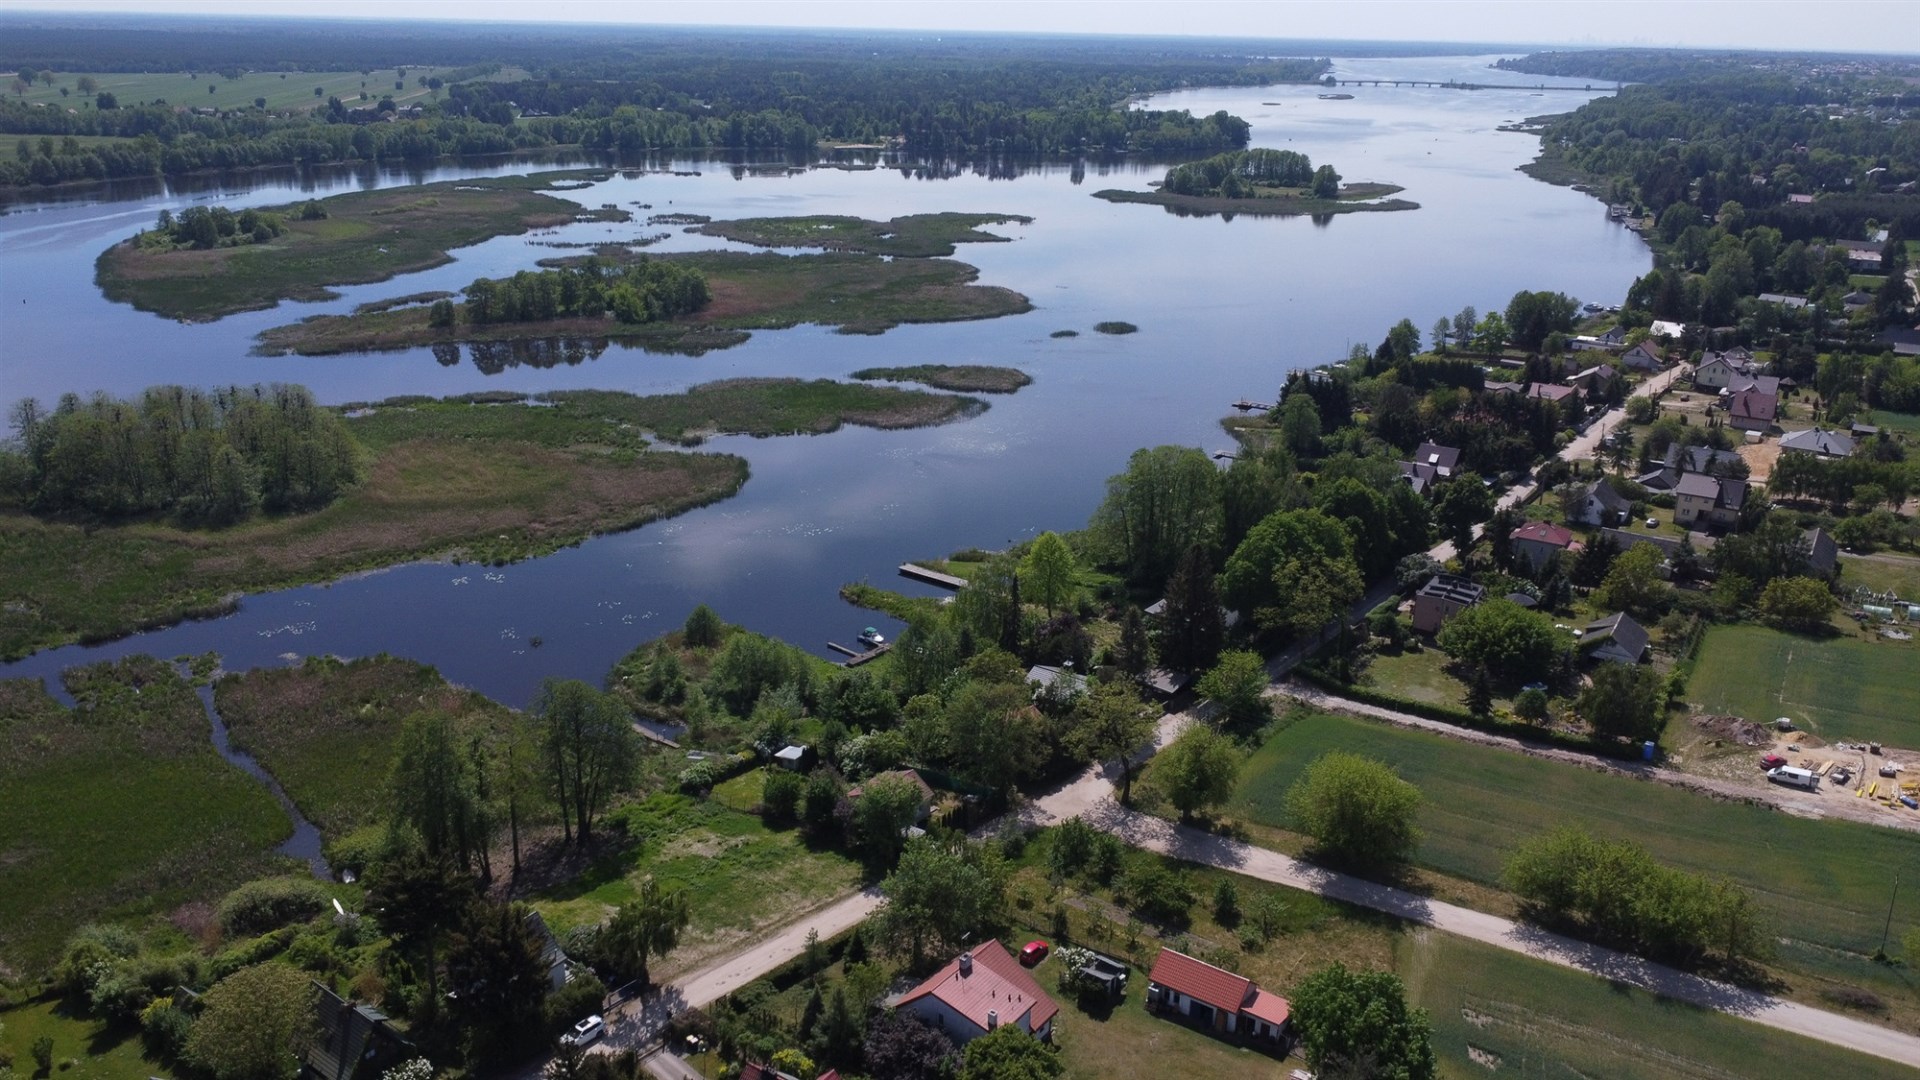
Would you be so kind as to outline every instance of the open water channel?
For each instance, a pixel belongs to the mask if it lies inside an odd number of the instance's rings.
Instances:
[[[746,456],[753,476],[735,499],[507,568],[419,564],[246,598],[235,613],[94,646],[51,650],[0,668],[0,677],[55,677],[62,667],[139,652],[167,656],[216,650],[229,670],[294,661],[305,655],[394,653],[434,664],[451,680],[521,707],[549,675],[599,682],[615,659],[707,602],[728,619],[820,652],[880,619],[836,599],[840,584],[863,579],[916,591],[893,573],[898,562],[1082,526],[1133,449],[1171,443],[1221,449],[1230,443],[1216,423],[1238,397],[1270,400],[1289,371],[1342,359],[1353,342],[1375,343],[1402,316],[1423,328],[1469,304],[1496,309],[1520,288],[1561,290],[1585,300],[1616,304],[1649,264],[1648,250],[1589,197],[1513,171],[1535,154],[1536,137],[1497,130],[1504,123],[1576,107],[1591,93],[1346,87],[1352,100],[1323,100],[1321,86],[1189,90],[1155,97],[1149,107],[1231,111],[1253,123],[1253,145],[1298,150],[1356,180],[1397,182],[1421,210],[1331,218],[1182,218],[1153,206],[1112,204],[1091,197],[1101,187],[1145,188],[1165,164],[1054,164],[928,180],[897,169],[753,169],[687,160],[564,194],[587,205],[651,203],[631,224],[586,224],[464,248],[447,267],[341,291],[341,298],[185,326],[103,300],[93,282],[94,257],[171,207],[272,205],[312,194],[533,169],[535,165],[270,175],[14,205],[0,220],[0,401],[102,390],[128,395],[154,383],[302,382],[331,404],[400,395],[593,387],[654,394],[736,376],[842,377],[864,366],[925,362],[1005,364],[1028,370],[1036,382],[976,418],[930,429],[883,432],[851,428],[823,437],[715,438],[707,447]],[[1035,312],[977,323],[901,327],[871,338],[808,327],[757,333],[744,345],[698,357],[658,355],[619,346],[554,366],[438,361],[430,350],[319,358],[250,356],[256,332],[313,314],[527,268],[556,251],[540,244],[656,234],[649,211],[729,217],[829,213],[877,218],[944,210],[1031,215],[1033,224],[991,228],[1013,242],[961,247],[984,281],[1026,293]],[[1337,61],[1343,77],[1540,83],[1543,79],[1489,70],[1493,56]],[[1090,329],[1108,318],[1137,323],[1138,334],[1109,338]],[[658,252],[725,244],[676,232]]]

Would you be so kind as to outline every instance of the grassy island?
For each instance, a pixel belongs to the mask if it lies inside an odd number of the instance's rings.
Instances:
[[[1256,188],[1253,194],[1238,197],[1178,194],[1160,190],[1142,192],[1111,189],[1094,192],[1095,197],[1118,203],[1143,203],[1163,206],[1168,212],[1181,216],[1195,216],[1244,214],[1258,216],[1292,216],[1409,210],[1418,209],[1420,204],[1409,200],[1385,198],[1404,189],[1394,185],[1366,183],[1339,186],[1337,198],[1317,198],[1304,189]]]
[[[1157,204],[1178,216],[1249,214],[1267,216],[1324,215],[1355,212],[1418,209],[1417,202],[1384,198],[1403,190],[1397,186],[1371,183],[1342,185],[1339,173],[1325,163],[1316,168],[1306,155],[1286,150],[1254,149],[1226,153],[1171,168],[1153,191],[1141,192],[1106,189],[1093,194],[1110,202]]]
[[[862,380],[878,380],[920,383],[937,389],[962,392],[1011,393],[1031,383],[1031,377],[1020,369],[987,365],[951,365],[929,364],[912,366],[867,368],[852,373],[852,378]]]
[[[699,310],[672,318],[641,322],[622,322],[608,315],[475,324],[466,304],[453,305],[450,324],[435,326],[431,308],[416,306],[338,316],[319,316],[262,333],[258,350],[266,354],[316,355],[404,348],[451,342],[500,341],[564,337],[610,339],[656,351],[695,353],[740,344],[753,330],[786,328],[805,323],[837,327],[843,333],[877,334],[903,323],[947,322],[1000,317],[1032,310],[1027,297],[1006,288],[974,284],[979,272],[972,265],[945,259],[890,259],[871,254],[839,253],[797,255],[737,252],[700,252],[639,257],[694,270],[703,275],[710,298]],[[551,259],[549,266],[578,265],[585,257]]]
[[[645,396],[596,391],[553,393],[536,403],[508,393],[449,400],[403,398],[342,410],[359,464],[357,481],[324,507],[303,513],[262,514],[223,528],[197,527],[160,515],[108,524],[37,516],[17,507],[0,507],[0,656],[13,657],[78,640],[104,640],[189,617],[225,612],[239,593],[335,578],[347,572],[436,557],[498,563],[547,553],[596,534],[627,529],[731,496],[748,478],[747,464],[735,455],[650,451],[645,432],[689,444],[714,431],[763,435],[827,432],[845,424],[889,428],[929,425],[975,414],[986,407],[977,399],[862,383],[757,379],[706,384],[682,394]]]
[[[1007,223],[1031,224],[1032,218],[1020,215],[951,213],[905,215],[884,222],[834,215],[742,219],[705,223],[689,231],[765,247],[804,247],[869,254],[919,258],[954,255],[956,243],[1007,242],[1007,238],[982,231],[983,225]]]
[[[322,301],[337,296],[329,287],[377,282],[450,262],[449,251],[492,238],[582,220],[626,220],[629,213],[616,209],[590,210],[540,190],[557,180],[578,180],[600,174],[575,171],[442,183],[344,194],[260,211],[285,227],[278,235],[256,242],[207,241],[207,246],[154,242],[167,239],[158,233],[144,234],[109,248],[96,262],[96,280],[107,298],[170,318],[206,322],[239,312],[275,307],[282,300]]]

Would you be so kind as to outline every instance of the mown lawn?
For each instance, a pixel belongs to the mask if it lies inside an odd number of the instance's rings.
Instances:
[[[1850,637],[1817,639],[1755,626],[1727,626],[1710,629],[1701,648],[1686,696],[1700,712],[1735,715],[1763,724],[1784,715],[1827,740],[1877,741],[1908,748],[1920,747],[1920,645],[1889,641],[1865,641]]]
[[[1920,873],[1920,835],[1841,822],[1803,819],[1748,805],[1713,801],[1681,790],[1388,726],[1335,716],[1305,715],[1271,738],[1245,765],[1229,812],[1269,826],[1290,827],[1285,792],[1308,764],[1333,749],[1355,752],[1384,761],[1421,790],[1419,865],[1472,881],[1497,884],[1506,857],[1520,842],[1563,824],[1580,824],[1598,834],[1636,840],[1668,864],[1727,876],[1753,891],[1781,936],[1779,963],[1787,970],[1864,985],[1904,1000],[1920,1000],[1920,982],[1911,971],[1872,963],[1868,958],[1879,945],[1896,868]],[[1894,931],[1920,924],[1920,890],[1902,888],[1894,914]]]
[[[0,964],[28,973],[51,961],[70,932],[89,920],[137,920],[166,913],[185,901],[213,898],[274,866],[273,848],[291,833],[291,823],[277,801],[256,781],[220,758],[211,746],[209,721],[194,690],[168,665],[147,656],[68,670],[66,684],[83,705],[73,711],[57,704],[37,681],[0,681]]]
[[[1613,1080],[1702,1080],[1727,1076],[1751,1080],[1794,1080],[1806,1076],[1845,1076],[1857,1080],[1913,1076],[1911,1071],[1883,1059],[1863,1055],[1533,960],[1451,935],[1421,930],[1398,938],[1395,968],[1408,984],[1410,1001],[1429,1011],[1442,1076],[1455,1078],[1504,1077],[1544,1080],[1603,1077]]]
[[[1920,557],[1883,551],[1863,556],[1839,555],[1841,571],[1840,583],[1842,587],[1862,586],[1876,592],[1892,592],[1908,602],[1920,602]]]
[[[811,849],[797,830],[771,830],[757,817],[710,801],[674,794],[658,794],[615,811],[605,825],[609,831],[623,826],[633,843],[619,853],[602,858],[582,874],[531,899],[556,931],[606,920],[618,905],[635,897],[638,882],[650,874],[668,889],[687,889],[693,918],[679,948],[650,972],[656,982],[698,967],[701,962],[737,949],[767,930],[851,892],[862,880],[859,865],[836,852]]]
[[[22,1078],[37,1075],[30,1051],[35,1040],[44,1035],[52,1038],[56,1075],[65,1080],[145,1080],[172,1075],[158,1063],[144,1057],[139,1031],[132,1026],[114,1027],[99,1019],[77,1016],[55,999],[42,999],[0,1012],[0,1060],[10,1053],[14,1064],[14,1075]],[[73,1059],[71,1068],[62,1064]]]

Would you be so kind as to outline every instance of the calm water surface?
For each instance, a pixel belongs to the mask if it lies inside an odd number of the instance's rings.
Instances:
[[[1595,200],[1513,171],[1534,154],[1535,138],[1496,129],[1524,117],[1576,107],[1589,93],[1351,88],[1352,101],[1319,100],[1320,87],[1271,87],[1162,94],[1152,106],[1230,111],[1252,122],[1254,145],[1299,150],[1355,179],[1398,182],[1420,211],[1311,219],[1191,218],[1091,198],[1102,187],[1143,188],[1162,165],[1046,165],[1004,179],[977,174],[922,180],[895,170],[752,170],[691,161],[673,167],[701,174],[618,177],[566,196],[590,206],[652,204],[631,223],[581,225],[464,248],[447,267],[341,291],[341,298],[186,326],[104,301],[91,281],[96,254],[170,209],[206,202],[265,206],[312,193],[526,170],[526,164],[407,172],[346,171],[319,178],[261,175],[203,190],[20,206],[0,218],[0,400],[100,389],[129,394],[153,383],[302,382],[335,404],[400,394],[594,387],[658,394],[716,378],[756,375],[839,377],[871,364],[1002,363],[1030,371],[1036,382],[974,420],[910,432],[843,431],[829,436],[714,440],[710,447],[748,457],[754,475],[736,499],[505,569],[425,563],[246,599],[237,613],[93,647],[55,650],[0,669],[0,676],[49,676],[66,665],[133,653],[220,652],[232,670],[310,655],[391,652],[435,664],[450,678],[512,704],[526,704],[546,675],[598,679],[630,647],[675,625],[702,600],[729,619],[819,651],[882,619],[839,602],[838,585],[862,579],[893,585],[898,562],[1082,526],[1131,451],[1160,443],[1225,447],[1217,421],[1235,398],[1271,396],[1290,370],[1342,358],[1353,342],[1375,343],[1402,316],[1424,329],[1463,306],[1501,307],[1518,288],[1558,289],[1586,300],[1617,303],[1650,256]],[[951,210],[1027,214],[1033,224],[998,228],[1012,243],[967,245],[958,256],[980,267],[982,281],[1025,292],[1035,312],[988,322],[902,327],[877,337],[842,336],[814,327],[758,333],[745,345],[692,359],[612,346],[592,358],[553,366],[442,363],[428,350],[323,358],[250,356],[252,336],[271,326],[407,292],[460,288],[478,276],[509,273],[557,252],[541,244],[657,234],[645,214],[673,211],[725,217],[841,212],[872,218]],[[1336,70],[1357,77],[1539,82],[1487,69],[1491,57],[1342,60]],[[1090,332],[1100,319],[1134,321],[1140,333],[1112,338]],[[677,233],[656,251],[725,245]]]

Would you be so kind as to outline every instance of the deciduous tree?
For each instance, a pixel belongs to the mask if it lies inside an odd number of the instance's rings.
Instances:
[[[1264,660],[1256,653],[1243,650],[1234,650],[1222,653],[1217,664],[1200,680],[1197,688],[1199,693],[1220,708],[1226,725],[1245,731],[1257,730],[1273,717],[1271,707],[1265,695],[1271,683]]]
[[[1130,684],[1116,681],[1101,681],[1076,704],[1073,737],[1076,750],[1091,762],[1113,761],[1118,765],[1121,776],[1121,803],[1129,803],[1134,768],[1132,754],[1152,739],[1158,715],[1158,709],[1144,703]]]
[[[534,710],[542,725],[549,778],[563,818],[563,827],[567,840],[587,844],[593,822],[613,795],[630,783],[640,750],[629,713],[617,699],[576,680],[548,679]]]
[[[1590,686],[1579,696],[1578,709],[1597,734],[1604,737],[1638,740],[1658,738],[1664,725],[1663,707],[1664,695],[1661,679],[1652,668],[1644,665],[1606,662],[1601,664],[1592,674]]]
[[[1419,790],[1397,776],[1385,763],[1338,750],[1324,755],[1311,764],[1287,793],[1288,813],[1297,827],[1315,839],[1318,851],[1346,863],[1377,865],[1402,860],[1410,855],[1419,837],[1414,823],[1420,804]]]
[[[1431,1025],[1425,1010],[1409,1008],[1400,978],[1388,972],[1354,972],[1337,962],[1310,975],[1291,994],[1293,1017],[1308,1063],[1317,1074],[1330,1077],[1373,1078],[1377,1080],[1434,1080],[1438,1066],[1431,1044]]]
[[[909,952],[915,965],[922,962],[930,949],[945,954],[958,949],[1004,919],[1006,873],[996,845],[974,843],[963,837],[922,836],[909,840],[896,867],[881,885],[888,901],[880,917],[881,932],[897,947]]]
[[[201,1011],[188,1036],[183,1054],[188,1062],[218,1080],[280,1080],[293,1077],[300,1071],[302,1058],[315,1033],[314,993],[311,976],[293,965],[271,962],[240,969],[214,985],[202,998]]]
[[[1059,607],[1067,605],[1071,601],[1076,588],[1077,562],[1071,549],[1057,533],[1048,531],[1036,538],[1021,564],[1020,573],[1027,596],[1044,607],[1050,618]]]
[[[689,900],[685,889],[666,889],[649,873],[639,884],[636,897],[620,906],[601,934],[601,945],[609,960],[621,971],[633,973],[643,987],[650,985],[649,962],[654,956],[663,958],[677,946],[680,934],[689,924],[691,916]]]
[[[1190,820],[1197,811],[1224,804],[1231,795],[1240,764],[1240,753],[1230,738],[1204,725],[1195,724],[1185,731],[1155,759],[1153,776],[1168,799],[1180,812],[1183,821]]]

